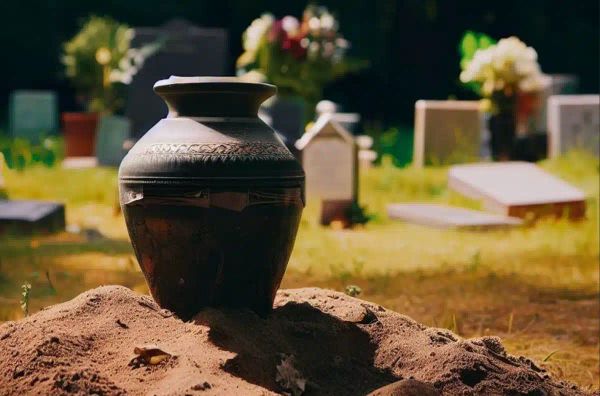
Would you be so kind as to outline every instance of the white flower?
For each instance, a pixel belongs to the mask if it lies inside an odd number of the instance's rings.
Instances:
[[[482,93],[487,97],[495,91],[501,91],[512,86],[523,91],[533,91],[541,88],[541,71],[537,59],[537,54],[533,48],[527,46],[516,37],[502,39],[495,45],[477,51],[472,59],[460,75],[460,80],[464,83],[475,82],[481,84]]]
[[[335,30],[337,27],[335,18],[330,14],[326,12],[321,15],[320,20],[320,27],[325,30]]]
[[[252,70],[250,71],[239,76],[238,76],[240,80],[247,82],[252,82],[259,83],[266,82],[267,80],[266,76],[262,73],[256,70]]]
[[[321,26],[321,22],[319,18],[314,16],[309,19],[308,24],[310,30],[315,31],[319,30]]]
[[[292,16],[285,16],[282,20],[282,27],[285,32],[291,35],[295,34],[298,30],[299,26],[299,22],[298,19]]]
[[[268,30],[273,25],[274,17],[270,14],[266,13],[259,18],[255,19],[243,34],[243,47],[245,51],[255,52],[258,48],[261,40]]]

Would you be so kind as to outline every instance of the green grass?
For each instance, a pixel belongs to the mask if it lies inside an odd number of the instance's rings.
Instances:
[[[388,220],[385,205],[394,202],[435,202],[479,209],[480,202],[466,199],[446,188],[447,168],[399,169],[388,164],[360,173],[360,201],[376,219],[364,226],[353,230],[335,230],[318,226],[319,203],[309,200],[284,281],[283,287],[321,286],[343,291],[350,284],[362,288],[361,297],[392,308],[428,325],[447,327],[466,337],[493,334],[500,335],[511,352],[530,356],[556,375],[595,389],[598,385],[599,284],[598,207],[599,183],[599,159],[575,151],[561,158],[542,162],[542,167],[581,188],[588,195],[586,220],[577,222],[547,219],[519,229],[488,231],[459,231],[432,229]],[[35,240],[0,240],[0,321],[22,317],[19,305],[21,286],[25,281],[32,284],[29,306],[32,313],[46,305],[66,300],[88,288],[107,283],[120,283],[140,291],[147,290],[129,246],[122,216],[112,213],[116,200],[116,169],[65,170],[58,168],[33,167],[22,172],[10,170],[5,175],[9,197],[59,200],[67,203],[68,223],[98,228],[111,239],[92,242],[64,234]]]

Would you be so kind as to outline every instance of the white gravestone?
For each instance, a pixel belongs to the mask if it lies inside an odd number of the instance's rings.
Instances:
[[[548,155],[550,158],[558,156],[573,148],[586,149],[599,157],[600,143],[600,95],[555,95],[548,98],[548,111],[547,115],[548,135]]]
[[[485,208],[490,211],[507,216],[523,218],[549,216],[565,216],[571,219],[577,219],[585,216],[585,196],[583,192],[564,181],[544,171],[535,164],[523,162],[506,162],[502,163],[485,163],[462,165],[457,165],[450,168],[448,174],[448,187],[470,198],[483,200]]]
[[[482,117],[479,101],[450,101],[420,100],[415,103],[415,120],[413,166],[422,167],[427,164],[443,164],[475,161],[479,159]]]
[[[306,176],[306,191],[307,197],[315,197],[324,200],[354,200],[356,196],[357,172],[357,149],[353,136],[339,124],[332,119],[331,115],[325,114],[319,118],[312,128],[296,142],[296,148],[302,152],[302,162]]]
[[[353,205],[357,200],[358,182],[357,147],[353,135],[333,119],[332,114],[323,114],[316,122],[296,143],[296,147],[302,154],[302,162],[306,177],[306,191],[307,199],[321,199],[321,209],[320,224],[328,225],[334,222],[339,222],[345,226],[351,225],[352,219],[350,213]]]

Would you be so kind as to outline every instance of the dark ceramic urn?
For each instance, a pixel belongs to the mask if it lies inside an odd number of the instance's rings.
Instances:
[[[298,162],[270,128],[257,117],[260,104],[275,93],[276,87],[267,84],[243,82],[235,78],[211,77],[172,77],[155,83],[154,91],[166,101],[170,113],[144,135],[122,161],[119,171],[120,200],[133,247],[153,297],[162,307],[172,310],[183,319],[189,319],[205,306],[246,307],[264,316],[270,311],[292,250],[304,204],[304,173]]]

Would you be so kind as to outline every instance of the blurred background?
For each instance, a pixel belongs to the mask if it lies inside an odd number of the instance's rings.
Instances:
[[[103,284],[122,284],[142,293],[149,293],[130,243],[117,193],[117,169],[124,155],[167,110],[151,89],[155,81],[172,75],[226,75],[277,84],[280,95],[263,106],[259,116],[278,132],[307,171],[308,201],[282,287],[324,286],[382,304],[430,326],[445,327],[465,337],[500,335],[510,353],[527,355],[556,376],[590,389],[599,389],[599,239],[598,220],[599,170],[599,1],[507,0],[501,2],[421,0],[392,1],[324,0],[311,5],[304,1],[248,0],[2,1],[0,108],[0,321],[14,320]],[[349,144],[313,151],[329,127]],[[342,183],[352,191],[334,205],[321,188]],[[482,178],[472,178],[468,166],[482,166]],[[514,197],[534,197],[525,206]],[[356,150],[356,158],[339,154]],[[500,205],[498,195],[510,198]]]
[[[515,35],[537,50],[542,70],[547,73],[570,73],[579,76],[581,93],[597,93],[599,80],[598,1],[585,0],[572,3],[556,0],[547,0],[487,2],[464,0],[456,3],[431,0],[387,1],[332,0],[319,2],[334,13],[339,20],[342,33],[351,44],[350,55],[369,61],[370,67],[326,86],[326,98],[341,103],[346,111],[360,111],[363,119],[379,123],[383,126],[412,123],[415,101],[419,99],[475,98],[473,94],[461,86],[459,79],[458,45],[466,29],[481,32],[497,38]],[[300,16],[306,5],[305,1],[193,1],[153,2],[134,0],[125,2],[94,0],[85,2],[64,0],[58,1],[5,2],[0,6],[4,21],[1,45],[4,50],[2,69],[6,76],[0,84],[0,106],[6,107],[11,90],[24,88],[51,89],[58,91],[60,109],[66,111],[79,109],[74,101],[73,88],[64,76],[59,54],[63,43],[75,34],[89,15],[110,16],[133,27],[159,26],[173,18],[183,18],[198,26],[224,28],[227,32],[227,75],[235,75],[235,61],[242,51],[241,35],[252,21],[266,11],[278,17],[289,15]],[[7,123],[6,111],[1,114]]]

